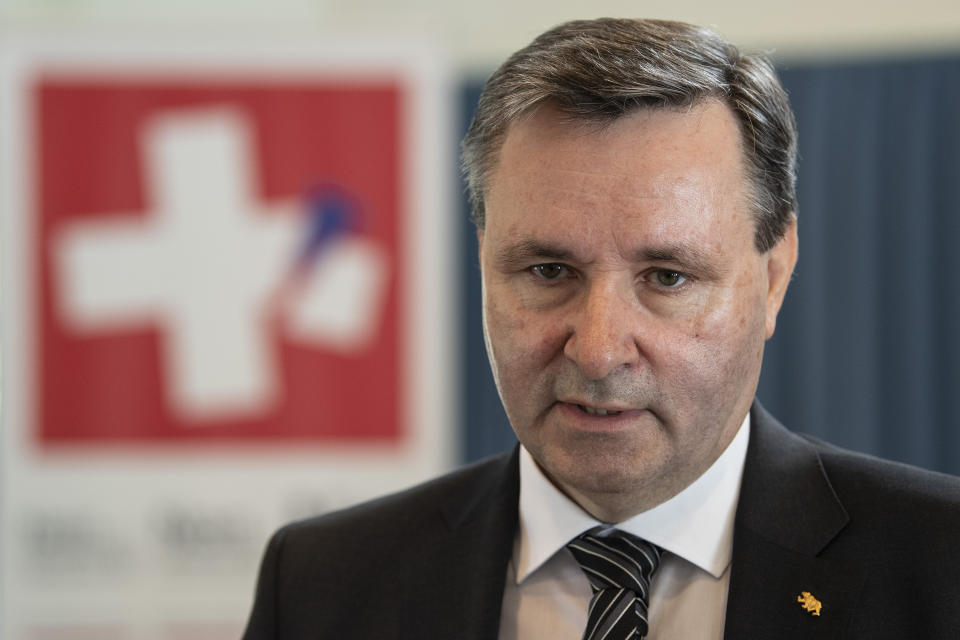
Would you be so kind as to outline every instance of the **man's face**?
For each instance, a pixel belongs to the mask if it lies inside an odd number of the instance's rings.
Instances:
[[[548,106],[510,127],[487,188],[485,229],[479,233],[485,336],[500,395],[517,436],[554,483],[599,519],[616,522],[657,505],[686,487],[712,464],[735,434],[752,401],[759,376],[764,340],[771,335],[796,255],[795,225],[774,249],[762,255],[754,248],[754,231],[737,122],[727,106],[710,99],[686,109],[643,109],[603,126],[572,122]]]

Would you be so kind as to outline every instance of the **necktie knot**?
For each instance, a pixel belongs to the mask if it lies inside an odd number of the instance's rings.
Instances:
[[[660,559],[660,550],[655,546],[635,536],[617,529],[605,531],[600,528],[595,528],[572,540],[567,546],[587,576],[593,591],[584,640],[603,638],[607,640],[625,640],[629,638],[642,638],[647,632],[647,611],[651,581]]]

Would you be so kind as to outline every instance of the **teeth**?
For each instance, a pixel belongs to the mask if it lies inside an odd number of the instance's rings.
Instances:
[[[610,411],[603,409],[589,407],[582,405],[577,405],[580,409],[589,415],[600,416],[615,415],[620,413],[620,411]]]

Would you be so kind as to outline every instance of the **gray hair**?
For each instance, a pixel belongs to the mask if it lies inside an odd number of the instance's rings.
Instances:
[[[474,119],[462,143],[462,165],[470,195],[473,222],[482,229],[485,223],[485,190],[510,124],[548,102],[572,118],[601,122],[610,121],[642,107],[683,107],[711,97],[722,100],[732,111],[739,123],[756,221],[755,246],[764,253],[780,239],[795,213],[796,122],[787,96],[770,61],[764,54],[745,54],[714,32],[689,24],[668,21],[601,18],[596,20],[567,22],[548,31],[509,58],[486,82]]]

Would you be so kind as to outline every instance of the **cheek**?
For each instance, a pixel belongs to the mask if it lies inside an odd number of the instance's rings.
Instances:
[[[677,325],[668,349],[675,364],[681,360],[686,363],[684,374],[703,379],[718,379],[722,381],[730,377],[751,375],[762,356],[765,316],[762,299],[749,289],[737,291],[737,295],[719,295],[713,300],[708,301],[685,323]]]
[[[549,403],[554,358],[557,354],[556,343],[549,331],[550,324],[545,322],[536,314],[519,312],[516,305],[492,302],[489,298],[484,313],[487,348],[496,384],[510,423],[518,434],[527,433],[539,414]]]
[[[551,365],[562,351],[564,340],[561,322],[551,320],[551,314],[521,310],[518,305],[495,301],[503,298],[492,297],[487,300],[485,311],[485,322],[488,352],[494,365],[502,393],[509,394],[515,392],[527,393],[538,381],[543,381],[550,375]]]
[[[484,322],[490,358],[495,361],[502,374],[504,369],[512,366],[511,360],[515,360],[519,357],[518,350],[524,349],[524,336],[527,332],[528,322],[510,306],[497,302],[498,296],[494,294],[485,299],[484,312]]]
[[[744,268],[731,285],[714,293],[700,308],[694,327],[694,333],[715,341],[729,340],[735,342],[742,340],[745,336],[749,339],[753,339],[755,333],[762,341],[766,319],[766,302],[762,280],[759,273],[754,269]]]
[[[502,366],[509,364],[518,365],[531,359],[538,360],[540,355],[548,353],[556,342],[556,338],[550,331],[551,324],[538,315],[520,312],[515,305],[490,303],[486,307],[485,320],[488,337],[498,363]]]

